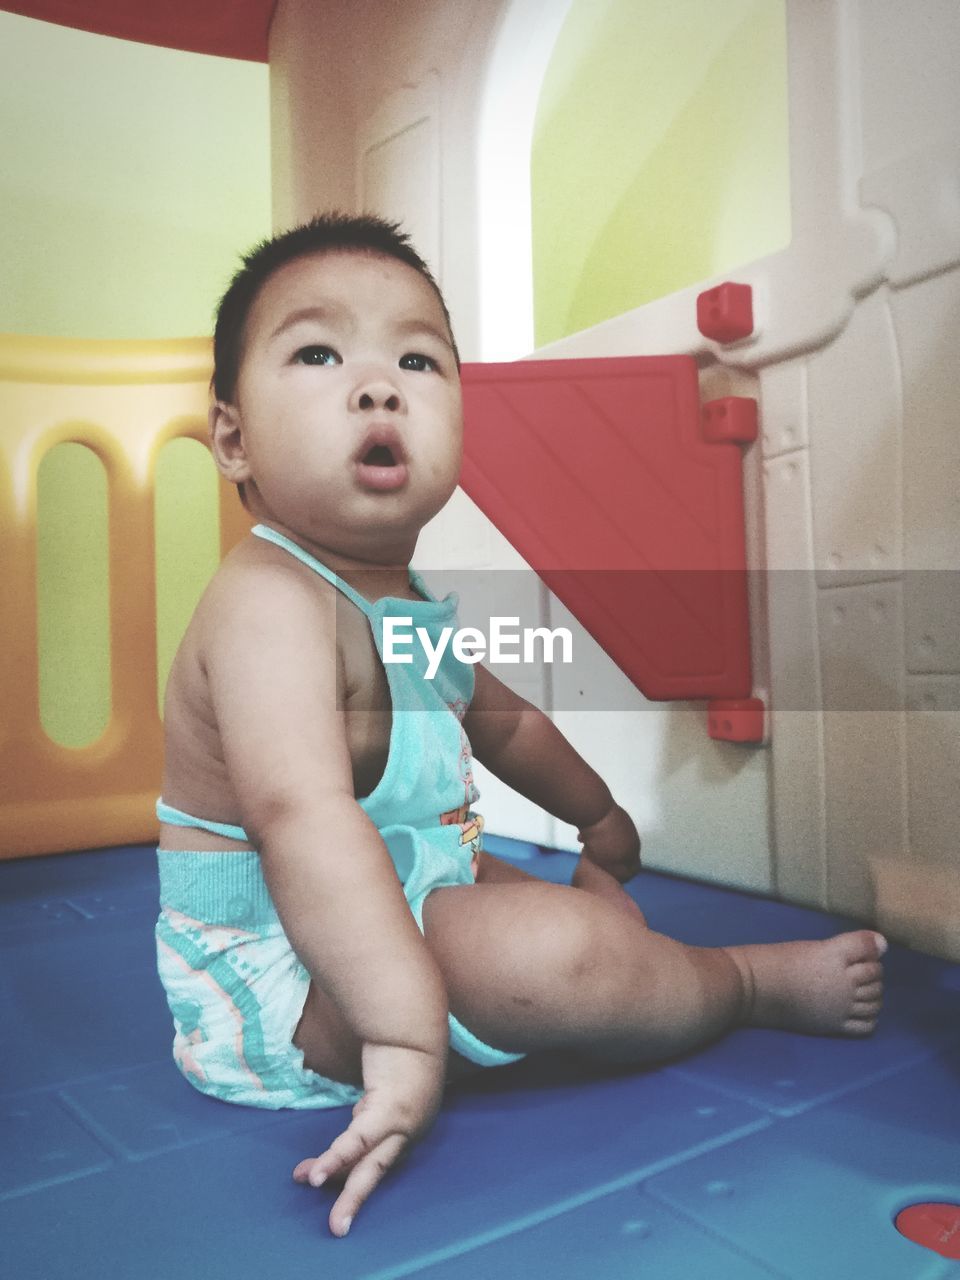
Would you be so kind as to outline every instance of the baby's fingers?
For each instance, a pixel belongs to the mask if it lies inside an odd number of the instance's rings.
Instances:
[[[306,1182],[315,1187],[321,1186],[330,1178],[347,1175],[363,1157],[376,1148],[390,1134],[391,1129],[384,1125],[359,1124],[356,1115],[350,1126],[336,1138],[329,1148],[318,1157],[301,1161],[293,1171],[293,1178],[299,1182]]]
[[[347,1234],[358,1211],[376,1188],[390,1168],[397,1162],[407,1145],[407,1138],[397,1134],[385,1139],[356,1165],[348,1177],[343,1190],[332,1209],[328,1220],[331,1232],[341,1238]]]
[[[357,1212],[407,1146],[409,1140],[405,1135],[394,1132],[365,1132],[355,1119],[349,1128],[337,1138],[323,1155],[301,1161],[292,1172],[295,1180],[318,1188],[334,1177],[346,1177],[346,1182],[330,1214],[329,1223],[332,1234],[339,1236],[346,1235]]]
[[[320,1157],[311,1157],[303,1160],[297,1164],[292,1173],[293,1180],[302,1184],[309,1182],[309,1175],[314,1165]]]

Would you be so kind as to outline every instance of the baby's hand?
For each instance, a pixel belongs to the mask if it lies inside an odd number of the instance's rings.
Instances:
[[[603,818],[578,832],[578,838],[583,846],[582,855],[606,871],[622,884],[637,874],[640,869],[640,839],[633,821],[625,810],[619,805],[613,805]]]
[[[365,1093],[354,1109],[351,1125],[319,1156],[301,1161],[292,1172],[295,1181],[319,1187],[330,1178],[346,1177],[345,1184],[329,1215],[329,1227],[334,1236],[346,1236],[357,1213],[387,1172],[428,1129],[440,1108],[445,1078],[445,1061],[427,1052],[399,1046],[366,1044],[361,1052]]]
[[[578,861],[571,880],[572,886],[606,900],[616,907],[632,915],[642,923],[646,923],[643,912],[624,887],[609,873],[582,855]]]

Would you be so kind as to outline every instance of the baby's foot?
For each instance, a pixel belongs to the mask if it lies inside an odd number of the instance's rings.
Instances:
[[[879,960],[888,948],[882,935],[863,929],[823,941],[803,941],[779,944],[732,947],[726,949],[739,967],[745,990],[745,1022],[755,1026],[774,1027],[814,1034],[862,1036],[871,1033],[876,1025],[882,999],[882,967]]]

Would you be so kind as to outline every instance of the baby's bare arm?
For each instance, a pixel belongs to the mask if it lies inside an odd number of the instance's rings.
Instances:
[[[265,878],[288,936],[313,980],[330,995],[363,1045],[364,1097],[349,1128],[310,1166],[315,1184],[323,1174],[348,1174],[346,1185],[331,1214],[331,1229],[343,1235],[359,1206],[404,1148],[428,1126],[441,1102],[447,1048],[446,993],[439,971],[411,914],[384,842],[355,800],[339,683],[334,600],[289,572],[240,565],[210,612],[210,634],[203,636],[202,653],[227,768],[238,799],[243,826],[260,853]]]
[[[503,781],[554,816],[577,827],[584,854],[622,882],[636,874],[640,866],[640,841],[631,818],[614,800],[605,782],[581,757],[547,716],[507,687],[478,664],[475,693],[464,723],[476,758]]]

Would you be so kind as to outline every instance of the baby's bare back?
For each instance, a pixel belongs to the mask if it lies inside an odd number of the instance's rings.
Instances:
[[[231,778],[210,685],[211,663],[227,663],[245,646],[261,643],[262,637],[252,630],[239,631],[233,624],[234,603],[239,593],[261,600],[263,611],[281,609],[292,579],[296,590],[314,594],[319,611],[335,610],[335,649],[329,659],[336,664],[338,704],[343,710],[343,729],[352,767],[355,796],[362,797],[373,791],[386,765],[392,721],[388,683],[366,617],[329,583],[287,555],[281,560],[275,548],[251,537],[235,549],[220,566],[200,600],[170,668],[164,703],[165,763],[162,794],[168,805],[218,823],[242,826],[242,806]],[[211,850],[247,848],[252,846],[204,832],[162,824],[161,843],[164,848]]]

